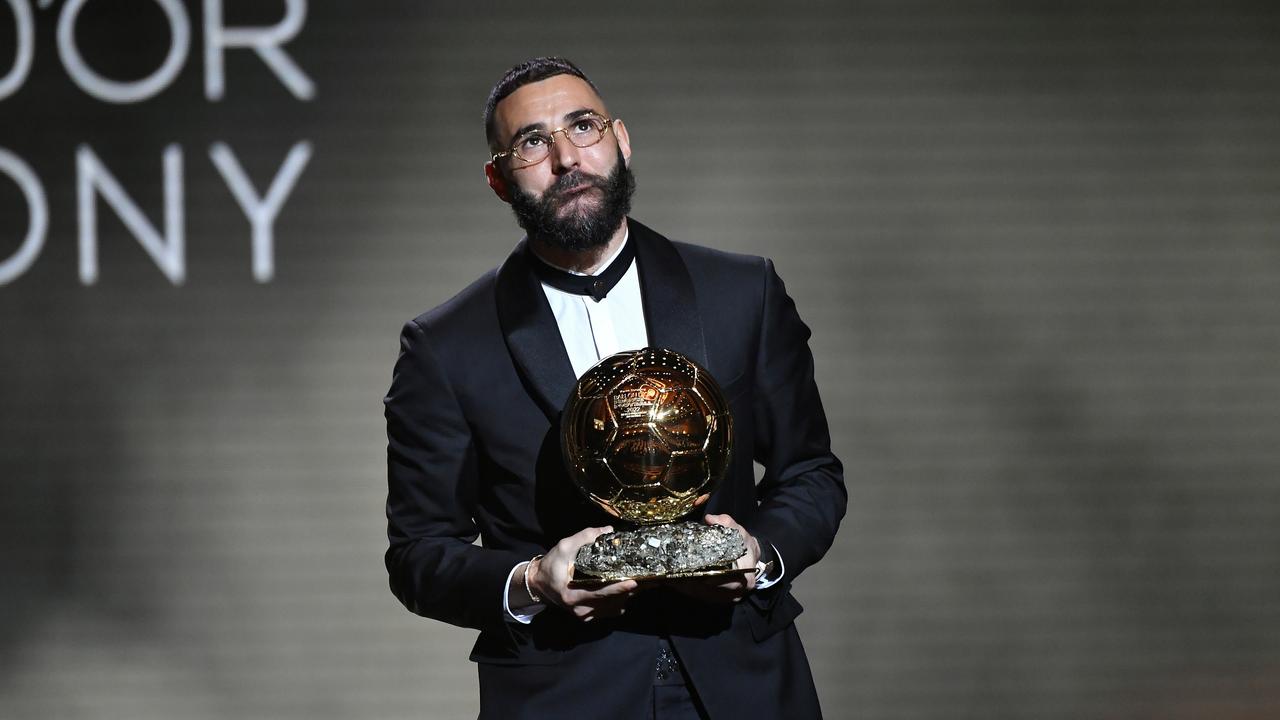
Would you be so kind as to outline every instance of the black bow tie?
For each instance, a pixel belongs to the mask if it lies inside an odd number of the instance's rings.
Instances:
[[[609,291],[613,289],[630,267],[635,256],[635,249],[629,237],[618,255],[603,271],[596,275],[577,275],[551,266],[529,250],[535,259],[531,264],[540,281],[564,292],[580,295],[589,295],[597,301],[603,300]]]

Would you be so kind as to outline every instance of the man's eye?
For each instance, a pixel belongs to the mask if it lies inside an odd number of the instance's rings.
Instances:
[[[521,140],[518,146],[522,149],[536,149],[546,145],[546,140],[542,136],[536,135],[531,135]]]

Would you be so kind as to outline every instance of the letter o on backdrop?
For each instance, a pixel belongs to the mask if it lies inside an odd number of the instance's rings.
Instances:
[[[75,25],[79,12],[89,0],[68,0],[60,14],[57,29],[57,44],[59,55],[66,69],[78,86],[91,95],[103,101],[122,104],[144,101],[164,90],[182,69],[189,51],[191,30],[190,21],[180,0],[154,0],[167,16],[172,35],[169,51],[161,66],[149,76],[138,81],[121,82],[104,78],[88,66],[75,44]]]

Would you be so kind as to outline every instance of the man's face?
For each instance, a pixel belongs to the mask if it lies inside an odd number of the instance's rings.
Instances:
[[[533,237],[570,250],[581,250],[607,243],[629,209],[629,199],[635,185],[628,168],[630,149],[626,128],[617,120],[599,143],[586,148],[577,148],[558,132],[546,159],[531,166],[509,156],[487,170],[491,185],[503,200],[511,203],[521,226]],[[535,129],[544,133],[570,125],[575,118],[588,111],[608,118],[603,102],[587,83],[572,75],[559,75],[521,87],[497,105],[493,120],[498,145],[505,149],[518,138]]]

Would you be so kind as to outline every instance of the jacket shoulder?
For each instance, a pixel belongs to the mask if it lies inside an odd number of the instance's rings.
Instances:
[[[496,326],[497,322],[495,291],[497,267],[484,274],[445,302],[419,315],[410,321],[428,335],[447,339],[467,335],[478,327],[491,323]]]
[[[673,239],[672,243],[691,274],[696,287],[702,287],[708,285],[719,288],[729,288],[740,291],[750,288],[763,288],[763,282],[769,262],[766,258],[754,255],[724,251]]]

